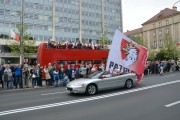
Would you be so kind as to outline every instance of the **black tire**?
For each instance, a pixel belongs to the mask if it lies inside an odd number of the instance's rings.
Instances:
[[[125,84],[125,88],[129,89],[133,87],[133,83],[131,79],[127,79],[129,80],[126,80]]]
[[[86,90],[86,94],[89,95],[95,95],[97,92],[97,86],[95,84],[91,84],[87,86]]]

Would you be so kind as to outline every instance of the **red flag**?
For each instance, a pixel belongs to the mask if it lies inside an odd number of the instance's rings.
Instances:
[[[19,35],[14,32],[15,31],[10,30],[11,34],[10,32],[10,37],[17,41],[18,42],[20,42]]]
[[[69,44],[67,40],[65,44],[66,44],[66,49],[68,49],[68,46]]]
[[[91,44],[91,48],[94,49],[94,44],[92,40]]]

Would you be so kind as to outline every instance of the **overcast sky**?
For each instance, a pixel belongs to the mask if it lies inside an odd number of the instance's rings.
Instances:
[[[145,22],[152,17],[158,13],[162,10],[166,8],[172,8],[173,4],[180,0],[122,0],[123,16],[123,31],[126,32],[127,30],[131,30],[142,27],[142,25],[141,24]],[[179,2],[174,6],[177,6],[178,11],[180,11],[180,2]]]

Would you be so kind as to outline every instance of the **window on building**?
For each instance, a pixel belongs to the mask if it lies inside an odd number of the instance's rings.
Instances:
[[[162,30],[159,30],[159,36],[162,36]]]
[[[10,10],[5,10],[5,16],[10,16]]]
[[[4,0],[0,0],[0,3],[3,4],[4,4]]]
[[[159,40],[159,47],[163,47],[163,40]]]
[[[156,48],[157,46],[157,42],[155,40],[153,43],[153,47]]]
[[[165,25],[169,25],[169,20],[166,20],[165,23]]]
[[[156,37],[156,31],[153,32],[153,37]]]
[[[156,28],[156,24],[154,22],[153,27],[154,28]]]
[[[5,2],[4,0],[5,4],[10,4],[10,0],[5,0]]]
[[[159,27],[163,26],[162,25],[162,22],[159,22]]]
[[[4,9],[0,9],[0,15],[4,15]]]
[[[168,28],[166,28],[166,34],[169,34],[170,33],[170,29]]]

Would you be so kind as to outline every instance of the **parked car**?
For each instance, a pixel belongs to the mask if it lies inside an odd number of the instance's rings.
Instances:
[[[112,73],[108,73],[104,71],[97,71],[87,76],[87,78],[83,78],[72,81],[68,83],[66,89],[71,93],[85,93],[89,95],[93,95],[97,93],[99,91],[110,89],[116,88],[125,87],[128,89],[132,88],[135,84],[137,80],[137,77],[135,73],[119,74]]]

